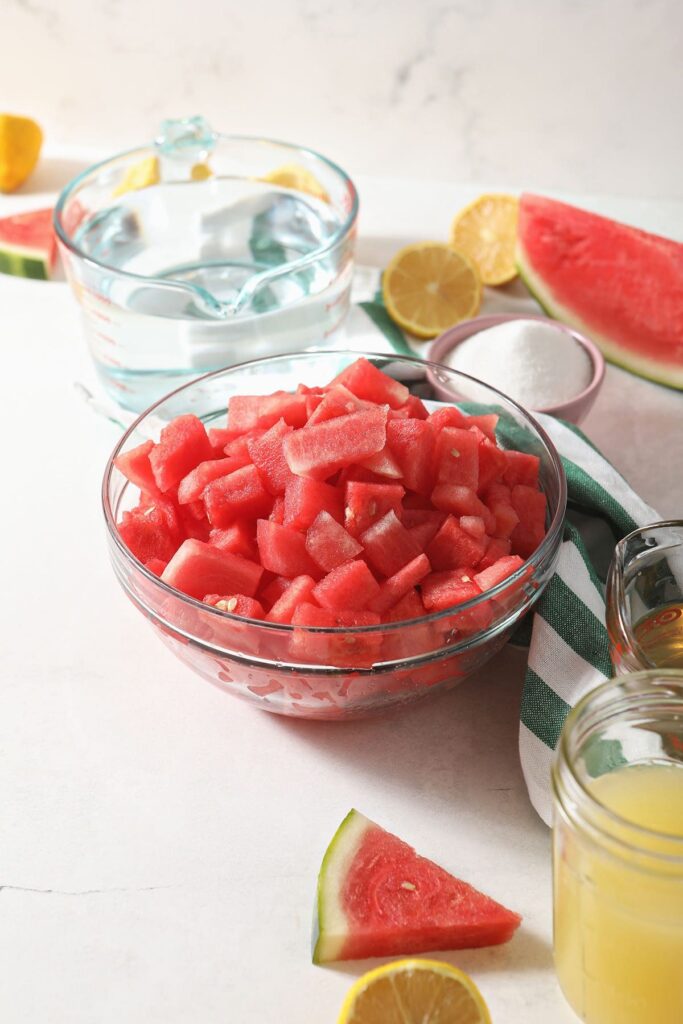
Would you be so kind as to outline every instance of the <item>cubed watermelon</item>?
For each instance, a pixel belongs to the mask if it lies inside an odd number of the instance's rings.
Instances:
[[[241,594],[227,595],[208,594],[203,599],[203,603],[222,611],[248,618],[260,620],[264,619],[265,612],[260,602],[253,598]]]
[[[406,491],[401,484],[373,483],[361,481],[348,481],[345,487],[345,498],[344,521],[345,527],[352,536],[357,537],[389,511],[393,511],[399,519],[401,515],[401,503]]]
[[[211,459],[213,454],[212,447],[203,424],[194,414],[188,414],[176,418],[162,429],[159,442],[149,451],[149,458],[156,485],[164,493],[179,484],[182,479],[196,466],[201,462]]]
[[[465,486],[453,484],[438,484],[432,493],[431,500],[438,509],[460,516],[464,515],[479,516],[484,520],[487,531],[495,529],[495,518],[489,509],[478,497],[473,489]]]
[[[433,470],[435,443],[435,433],[431,424],[425,420],[413,418],[398,420],[392,420],[387,423],[387,444],[393,453],[403,473],[403,482],[405,487],[425,495],[430,494],[434,483],[434,474]]]
[[[489,483],[499,478],[506,468],[505,453],[486,437],[479,442],[479,480],[478,489],[480,494],[484,492]]]
[[[500,557],[498,560],[489,567],[475,574],[473,578],[478,587],[483,591],[488,590],[496,586],[523,566],[524,562],[522,558],[516,555]]]
[[[162,573],[161,579],[170,586],[201,600],[206,594],[219,593],[238,593],[250,597],[255,595],[263,570],[262,566],[229,552],[222,551],[212,545],[193,539],[187,539],[180,546]]]
[[[220,459],[214,459],[200,463],[183,478],[178,486],[177,499],[179,504],[187,504],[198,501],[201,497],[207,485],[214,480],[228,475],[240,467],[239,461],[231,458],[224,458]]]
[[[285,489],[284,512],[284,524],[298,530],[305,530],[311,525],[321,510],[329,513],[335,520],[343,519],[343,495],[335,487],[323,482],[304,477],[292,476]]]
[[[380,519],[363,532],[359,538],[365,550],[366,557],[374,569],[386,576],[392,576],[421,553],[419,545],[400,521],[392,509]]]
[[[309,416],[307,425],[311,426],[323,421],[351,413],[360,409],[366,404],[341,384],[332,386],[325,392],[319,402]]]
[[[415,588],[431,571],[431,566],[426,554],[420,554],[380,584],[380,592],[370,603],[371,610],[381,614],[386,612],[401,600],[404,596]]]
[[[362,545],[356,540],[327,512],[323,510],[318,515],[306,532],[306,549],[318,565],[327,572],[352,559],[362,551]]]
[[[225,452],[225,447],[233,440],[235,436],[234,432],[226,428],[216,427],[211,427],[207,429],[207,433],[215,458],[221,458]]]
[[[318,583],[313,592],[314,598],[322,607],[334,612],[342,610],[364,610],[379,593],[379,585],[365,562],[361,559],[345,563],[330,572]]]
[[[378,614],[351,609],[343,609],[335,612],[309,603],[300,605],[293,616],[292,623],[296,628],[291,643],[292,658],[332,665],[361,665],[372,664],[381,646],[381,633],[360,634],[353,632],[341,632],[334,634],[314,633],[310,629],[343,629],[354,630],[361,626],[378,625],[381,620]]]
[[[428,410],[420,398],[414,395],[409,395],[405,402],[400,408],[400,412],[406,412],[409,418],[422,419],[427,419],[429,415]]]
[[[435,452],[435,473],[437,484],[455,484],[477,490],[479,478],[479,440],[470,430],[447,426],[440,431],[437,437]]]
[[[482,539],[477,539],[461,528],[456,517],[451,515],[445,521],[434,538],[427,547],[426,553],[432,566],[435,570],[447,570],[476,565],[484,554],[485,546]]]
[[[468,601],[479,596],[482,592],[465,569],[435,572],[429,576],[423,581],[421,589],[424,606],[429,611],[440,611]]]
[[[262,396],[231,396],[228,408],[228,429],[237,433],[243,433],[254,428],[269,428],[282,419],[293,427],[302,427],[306,421],[306,396],[299,393],[291,394],[284,391],[278,391],[270,395]]]
[[[255,438],[247,440],[247,447],[249,455],[253,463],[258,469],[267,488],[274,495],[280,495],[284,493],[286,485],[293,476],[285,459],[283,449],[283,438],[293,431],[293,427],[280,419],[259,438]]]
[[[483,518],[476,516],[461,516],[459,522],[460,528],[471,536],[477,540],[483,540],[486,533],[485,525]]]
[[[307,574],[319,580],[322,572],[306,550],[305,536],[291,527],[260,519],[257,522],[257,542],[261,563],[265,569],[277,574],[291,578]]]
[[[239,460],[241,465],[252,464],[252,459],[249,453],[249,442],[259,439],[266,433],[266,429],[257,428],[234,437],[225,445],[224,454],[229,457]]]
[[[362,461],[361,466],[370,471],[379,477],[395,480],[400,480],[403,475],[401,467],[387,444],[385,444],[384,448],[379,452]]]
[[[506,461],[506,466],[503,476],[504,481],[508,486],[513,487],[518,484],[538,488],[540,461],[538,456],[513,450],[506,450],[504,453]]]
[[[284,524],[285,504],[284,495],[277,495],[274,500],[272,509],[268,517],[270,521],[282,525]]]
[[[263,484],[258,470],[253,464],[242,467],[226,476],[217,479],[208,484],[203,493],[203,498],[210,523],[214,527],[223,528],[228,526],[237,519],[249,517],[254,518],[268,514],[272,509],[274,498]]]
[[[406,386],[386,375],[366,359],[361,357],[343,371],[332,381],[331,385],[342,384],[357,397],[379,405],[386,404],[395,410],[400,407],[410,398],[410,392]]]
[[[469,425],[467,416],[453,406],[444,406],[429,414],[428,421],[437,434],[445,427],[455,427],[467,429]]]
[[[178,547],[178,538],[176,532],[170,529],[167,518],[158,506],[153,505],[143,511],[137,510],[124,512],[118,528],[123,541],[138,560],[145,563],[155,558],[168,563]]]
[[[512,487],[511,497],[512,505],[520,521],[511,534],[512,550],[526,558],[531,556],[545,536],[545,525],[547,504],[545,495],[531,485],[517,484]]]
[[[284,439],[284,454],[292,473],[323,480],[345,466],[356,463],[382,450],[386,442],[386,406],[371,406],[347,415],[341,416],[295,431]]]
[[[478,415],[467,415],[467,423],[469,427],[477,426],[491,441],[495,442],[496,438],[495,432],[499,417],[497,414],[482,414]]]
[[[209,543],[223,551],[228,551],[254,561],[258,560],[258,553],[255,536],[255,529],[251,520],[237,520],[224,529],[211,529],[209,536]]]
[[[510,554],[511,550],[511,542],[509,539],[493,538],[489,538],[484,555],[476,567],[476,571],[481,571],[492,565],[499,559]]]
[[[284,590],[280,596],[272,605],[266,616],[267,621],[283,624],[291,623],[296,609],[304,603],[313,601],[313,591],[317,582],[310,576],[302,575],[294,578],[289,586]]]
[[[273,606],[287,589],[291,586],[292,580],[283,576],[274,576],[271,572],[265,571],[259,590],[259,598],[269,609]]]
[[[114,465],[131,483],[142,491],[152,495],[157,495],[161,493],[156,483],[149,457],[154,445],[154,441],[148,440],[136,447],[120,454],[115,460]]]

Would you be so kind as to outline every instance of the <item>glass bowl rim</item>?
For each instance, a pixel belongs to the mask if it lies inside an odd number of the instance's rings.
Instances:
[[[130,280],[149,283],[159,279],[154,276],[137,274],[95,259],[87,254],[76,244],[62,223],[62,215],[67,202],[89,178],[97,174],[103,169],[119,161],[138,155],[148,154],[155,147],[153,143],[122,151],[88,166],[64,186],[58,197],[53,210],[52,219],[54,229],[59,241],[76,257],[86,264]],[[338,164],[311,148],[264,136],[240,134],[230,134],[215,132],[217,141],[259,143],[274,146],[292,153],[302,153],[323,163],[343,180],[352,195],[352,205],[344,220],[326,243],[309,253],[281,265],[281,273],[294,272],[300,264],[310,262],[312,257],[321,258],[334,249],[352,230],[357,218],[359,207],[358,191],[352,179]]]
[[[559,453],[546,431],[526,409],[497,389],[469,375],[419,357],[400,354],[357,351],[346,349],[331,349],[262,357],[220,368],[203,375],[169,392],[141,413],[119,439],[109,457],[104,472],[101,490],[102,506],[109,535],[125,560],[165,594],[184,601],[193,607],[239,623],[247,623],[287,635],[295,630],[325,635],[389,633],[407,626],[436,622],[460,612],[470,610],[502,592],[541,562],[559,541],[566,511],[567,497],[566,477]],[[558,503],[553,518],[541,543],[516,571],[498,584],[465,602],[416,618],[369,626],[335,627],[303,626],[270,622],[238,615],[208,605],[165,583],[133,555],[123,542],[118,531],[109,498],[109,490],[115,461],[128,439],[145,419],[153,414],[160,405],[203,382],[231,371],[281,359],[311,358],[317,355],[379,358],[393,362],[406,362],[464,377],[478,384],[514,407],[540,437],[548,452],[559,487]],[[472,635],[485,635],[489,627]]]

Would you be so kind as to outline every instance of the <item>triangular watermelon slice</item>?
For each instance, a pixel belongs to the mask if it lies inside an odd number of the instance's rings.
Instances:
[[[546,312],[585,333],[601,348],[606,358],[643,377],[683,390],[683,244],[541,196],[525,194],[521,197],[518,223],[517,260],[519,272],[531,292]]]
[[[47,208],[0,219],[0,272],[13,275],[36,279],[48,279],[55,265],[57,254],[56,239],[52,221],[52,208]]]
[[[508,941],[521,922],[521,917],[416,853],[409,845],[380,827],[355,810],[351,810],[336,832],[324,856],[318,881],[317,932],[312,960],[317,963],[496,945]]]

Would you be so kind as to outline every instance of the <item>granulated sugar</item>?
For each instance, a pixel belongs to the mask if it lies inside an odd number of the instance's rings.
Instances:
[[[452,350],[445,361],[454,369],[464,372],[497,388],[524,406],[533,409],[543,409],[571,399],[587,387],[592,379],[592,363],[584,348],[569,334],[546,323],[530,320],[512,320],[479,332],[463,341]],[[464,382],[457,389],[466,397],[477,397],[476,388],[469,396],[467,386]]]

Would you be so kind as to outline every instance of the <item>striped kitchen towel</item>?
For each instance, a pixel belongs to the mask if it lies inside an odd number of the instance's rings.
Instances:
[[[604,578],[616,541],[637,527],[658,521],[661,517],[636,494],[613,466],[601,455],[576,426],[539,413],[536,417],[551,437],[563,461],[568,483],[568,513],[556,570],[534,610],[528,661],[521,704],[519,745],[522,768],[532,804],[544,822],[550,824],[552,807],[550,775],[553,753],[567,712],[586,692],[611,675],[608,639],[605,623]],[[355,306],[347,324],[347,341],[368,351],[393,350],[402,353],[421,354],[417,348],[413,349],[389,318],[381,302],[381,295],[377,294]]]

